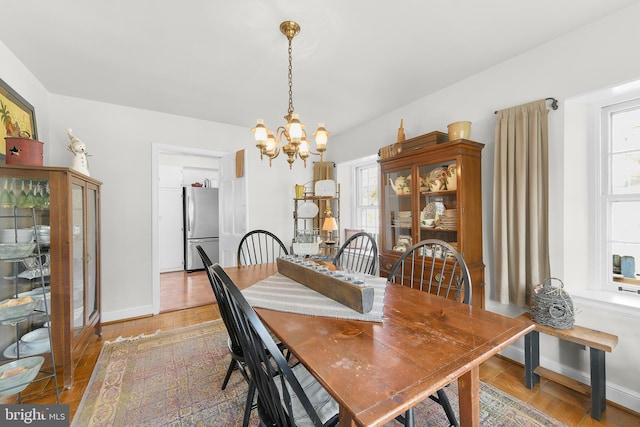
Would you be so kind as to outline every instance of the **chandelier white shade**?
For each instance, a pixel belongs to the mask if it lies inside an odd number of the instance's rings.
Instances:
[[[302,159],[306,168],[306,160],[310,154],[319,155],[321,161],[327,144],[327,140],[330,133],[325,128],[323,123],[319,123],[317,130],[313,132],[317,151],[311,150],[304,124],[300,122],[298,114],[294,113],[292,85],[292,40],[300,31],[300,27],[296,22],[286,21],[280,24],[280,31],[288,38],[288,54],[289,66],[288,70],[289,98],[288,114],[284,116],[286,124],[277,128],[275,133],[266,127],[262,119],[258,119],[256,125],[252,130],[261,158],[268,157],[271,167],[271,161],[283,151],[287,156],[287,160],[291,169],[296,158]]]

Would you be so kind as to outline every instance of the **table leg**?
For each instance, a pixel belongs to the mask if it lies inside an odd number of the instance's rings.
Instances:
[[[528,389],[533,389],[540,379],[539,375],[535,374],[534,371],[539,365],[539,331],[533,331],[524,336],[525,342],[525,384]]]
[[[592,405],[591,410],[591,417],[596,420],[600,420],[606,405],[606,385],[605,362],[605,352],[591,347],[590,352],[591,378],[591,401]]]
[[[339,422],[338,426],[341,427],[356,427],[356,424],[351,415],[347,409],[341,405],[339,407]]]
[[[480,403],[479,388],[480,384],[479,373],[479,366],[472,367],[469,371],[458,378],[459,400],[459,410],[460,416],[459,423],[461,426],[480,427]]]

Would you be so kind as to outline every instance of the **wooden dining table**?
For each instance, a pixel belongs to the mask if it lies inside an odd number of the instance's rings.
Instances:
[[[458,381],[459,405],[459,421],[461,426],[480,426],[479,365],[534,329],[532,324],[395,284],[388,284],[385,292],[382,322],[361,321],[292,313],[261,308],[254,308],[264,323],[306,367],[338,403],[340,412],[339,426],[382,426],[453,381]],[[226,267],[225,271],[239,288],[246,288],[277,272],[276,263],[240,267]]]

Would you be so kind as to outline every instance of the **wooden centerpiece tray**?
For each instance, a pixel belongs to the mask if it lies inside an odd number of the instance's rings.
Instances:
[[[372,310],[374,297],[374,288],[370,286],[355,284],[347,281],[316,270],[312,268],[280,258],[277,258],[277,264],[279,273],[324,295],[329,298],[342,304],[360,313],[367,313]]]

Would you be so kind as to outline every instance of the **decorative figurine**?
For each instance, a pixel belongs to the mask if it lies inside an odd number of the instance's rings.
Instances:
[[[84,143],[79,139],[72,134],[72,129],[67,129],[67,133],[71,143],[68,148],[74,155],[71,166],[71,169],[73,169],[90,177],[90,174],[88,168],[88,164],[86,148]]]

